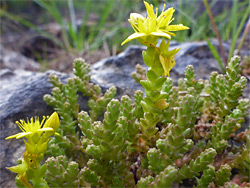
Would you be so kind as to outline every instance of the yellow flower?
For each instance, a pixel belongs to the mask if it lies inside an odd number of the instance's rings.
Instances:
[[[171,69],[175,66],[175,58],[174,60],[175,55],[180,49],[181,48],[177,49],[176,48],[170,51],[169,52],[169,47],[170,39],[166,44],[164,39],[162,39],[162,41],[159,48],[160,48],[160,54],[159,58],[162,66],[164,70],[163,75],[164,76],[169,76],[169,73]]]
[[[173,18],[172,17],[174,12],[174,8],[170,8],[165,11],[165,3],[161,14],[157,17],[157,14],[158,10],[156,7],[156,13],[154,13],[153,6],[144,1],[147,11],[147,17],[143,17],[142,15],[135,13],[130,14],[130,19],[128,20],[131,24],[131,25],[135,32],[126,39],[122,44],[122,45],[134,39],[138,39],[140,43],[142,41],[145,43],[150,42],[154,42],[160,37],[171,39],[171,36],[175,36],[175,34],[169,31],[174,31],[190,29],[188,27],[181,25],[183,24],[175,25],[168,25],[175,19]],[[144,40],[147,39],[147,41]]]
[[[6,139],[16,138],[17,139],[24,138],[22,137],[30,138],[35,134],[41,135],[44,132],[55,132],[57,129],[59,125],[59,118],[56,112],[54,112],[49,118],[46,122],[46,117],[44,117],[40,124],[39,118],[35,117],[35,120],[32,118],[26,122],[23,120],[17,121],[16,123],[22,131],[23,132],[7,137]]]

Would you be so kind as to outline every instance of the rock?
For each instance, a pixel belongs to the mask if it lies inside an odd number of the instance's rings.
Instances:
[[[123,52],[116,57],[111,57],[102,61],[98,62],[92,66],[92,78],[102,85],[110,85],[114,84],[120,87],[126,87],[129,85],[130,88],[138,89],[141,87],[137,84],[131,78],[131,74],[135,69],[135,64],[140,64],[146,67],[143,61],[142,55],[142,51],[146,49],[145,47],[137,46],[129,46],[127,50]],[[213,57],[210,51],[206,42],[194,42],[190,43],[184,43],[180,44],[176,43],[171,44],[170,49],[177,48],[181,48],[175,59],[177,65],[171,70],[170,75],[176,84],[178,79],[184,77],[184,72],[187,65],[193,65],[197,75],[197,79],[209,79],[210,74],[212,71],[216,71],[220,72],[220,68],[217,62]],[[225,42],[224,46],[227,51],[229,50],[229,46]],[[214,42],[214,46],[218,47],[218,43]],[[124,81],[120,82],[122,78]]]
[[[35,71],[39,70],[40,66],[40,64],[36,62],[31,59],[26,57],[19,53],[9,50],[5,49],[4,47],[0,45],[0,52],[1,50],[0,57],[0,68],[2,69],[7,68],[12,70],[19,69]]]
[[[133,78],[132,80],[131,73],[136,70],[135,69],[136,64],[138,64],[145,65],[143,64],[142,51],[146,49],[144,47],[134,46],[130,46],[127,50],[121,53],[117,56],[111,57],[100,61],[91,66],[91,78],[100,85],[104,87],[106,87],[114,85],[120,88],[130,88],[135,90],[137,89],[141,89],[141,88],[140,84],[135,82]]]
[[[175,61],[176,61],[176,65],[170,73],[170,75],[175,81],[179,79],[180,78],[184,77],[184,72],[186,68],[187,65],[193,65],[195,72],[197,75],[197,79],[209,79],[210,75],[210,73],[214,71],[221,72],[220,68],[216,60],[214,59],[212,54],[206,42],[193,42],[191,43],[184,43],[174,46],[174,48],[181,48],[181,49],[177,55]],[[225,43],[224,46],[227,52],[228,51],[228,47]],[[218,44],[214,44],[218,49]]]
[[[51,86],[48,76],[52,73],[58,75],[61,80],[65,81],[69,76],[69,75],[53,71],[49,71],[44,73],[36,72],[31,72],[23,70],[18,70],[12,71],[4,69],[0,71],[1,80],[0,83],[1,86],[0,91],[0,107],[1,121],[4,122],[8,120],[13,120],[25,117],[28,117],[45,113],[48,114],[46,107],[47,107],[46,103],[42,101],[43,95],[51,91]]]

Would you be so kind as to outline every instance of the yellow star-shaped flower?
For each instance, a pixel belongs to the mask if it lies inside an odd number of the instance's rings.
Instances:
[[[45,116],[41,122],[40,122],[38,118],[35,118],[35,122],[32,118],[26,122],[24,120],[20,120],[20,122],[16,122],[16,123],[22,131],[22,132],[8,137],[5,139],[9,139],[14,138],[19,139],[25,137],[27,138],[32,136],[33,134],[37,133],[40,135],[44,132],[55,132],[57,129],[59,125],[59,118],[57,113],[55,111],[46,121],[46,117]],[[56,134],[58,134],[57,132]]]
[[[130,19],[128,20],[131,24],[131,25],[135,32],[126,39],[122,44],[123,45],[128,42],[134,39],[138,39],[138,41],[142,43],[147,44],[147,42],[152,43],[156,42],[156,40],[160,37],[171,39],[171,36],[175,36],[176,35],[170,31],[174,31],[190,29],[188,27],[181,25],[183,24],[175,25],[168,25],[175,19],[173,18],[172,17],[174,12],[174,8],[170,8],[165,11],[164,11],[166,6],[165,3],[161,14],[157,17],[158,8],[157,10],[156,8],[156,13],[154,13],[153,6],[144,1],[147,11],[147,17],[143,17],[142,15],[135,13],[131,13],[130,15]]]

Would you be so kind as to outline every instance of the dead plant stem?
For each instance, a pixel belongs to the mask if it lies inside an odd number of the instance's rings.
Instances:
[[[219,43],[219,47],[221,52],[225,67],[226,67],[227,63],[227,59],[225,54],[225,50],[223,46],[221,37],[220,35],[216,24],[211,10],[207,1],[208,0],[203,0],[204,6],[205,4],[206,9],[208,12],[210,20],[211,20],[213,29],[217,37]]]

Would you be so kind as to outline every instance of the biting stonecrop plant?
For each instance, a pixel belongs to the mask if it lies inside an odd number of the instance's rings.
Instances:
[[[135,39],[148,48],[142,54],[145,63],[148,67],[147,71],[138,65],[137,72],[132,75],[144,88],[145,92],[138,90],[134,93],[133,99],[126,95],[119,100],[115,99],[116,88],[112,87],[103,94],[101,87],[91,82],[90,73],[90,66],[81,58],[74,60],[74,78],[69,78],[66,84],[62,83],[56,75],[50,75],[50,81],[53,85],[52,94],[44,95],[44,100],[55,109],[57,113],[47,120],[43,127],[37,120],[25,126],[23,120],[19,125],[24,133],[12,136],[18,138],[27,137],[26,151],[18,166],[8,168],[17,173],[17,186],[36,187],[39,182],[39,187],[170,187],[177,183],[184,185],[198,187],[216,187],[220,186],[235,187],[249,186],[250,160],[250,129],[238,133],[250,106],[249,100],[240,98],[247,83],[246,77],[240,76],[240,58],[236,56],[230,60],[224,76],[213,71],[209,81],[197,80],[192,66],[187,66],[185,73],[185,78],[178,81],[178,86],[174,86],[169,74],[175,63],[174,56],[180,49],[169,50],[170,38],[175,35],[171,31],[185,30],[189,28],[182,25],[170,25],[173,19],[174,8],[163,10],[159,16],[154,12],[153,6],[144,1],[148,16],[144,17],[136,13],[131,14],[129,20],[135,32],[122,43]],[[78,99],[79,95],[89,97],[88,106],[88,112],[79,109]],[[40,166],[40,162],[45,153],[48,157],[44,165]],[[48,148],[43,149],[37,145],[48,142]],[[57,112],[61,120],[58,130]],[[58,133],[51,139],[47,139],[57,131]],[[157,47],[157,44],[161,37],[161,42]],[[30,146],[33,142],[36,146]],[[37,127],[32,129],[31,125]]]

